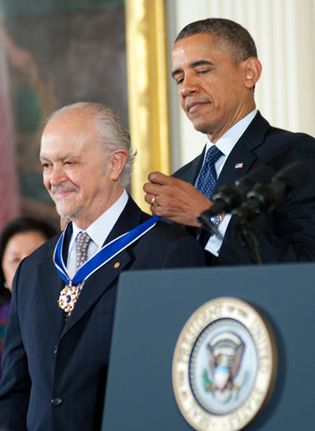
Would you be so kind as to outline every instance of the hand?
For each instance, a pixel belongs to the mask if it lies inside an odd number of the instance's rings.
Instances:
[[[148,178],[150,182],[146,183],[143,188],[145,192],[145,201],[149,204],[153,214],[166,218],[177,223],[189,226],[200,226],[197,217],[200,213],[211,206],[212,202],[190,184],[182,180],[169,176],[165,175],[160,172],[151,172]]]

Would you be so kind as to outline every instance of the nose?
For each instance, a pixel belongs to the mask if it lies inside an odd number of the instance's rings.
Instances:
[[[45,178],[44,178],[46,186],[50,187],[56,185],[60,184],[65,181],[66,181],[66,176],[62,167],[62,166],[57,165],[53,165],[48,172],[44,174]]]
[[[197,92],[198,90],[198,85],[196,77],[194,77],[192,73],[186,73],[181,84],[180,90],[180,94],[182,97],[186,97]]]

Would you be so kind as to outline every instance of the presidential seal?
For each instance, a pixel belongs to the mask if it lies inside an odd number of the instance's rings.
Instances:
[[[276,363],[276,352],[272,334],[270,328],[257,310],[247,303],[235,298],[224,297],[215,299],[205,304],[195,311],[183,328],[177,342],[173,358],[172,376],[174,393],[178,407],[186,420],[196,431],[237,431],[245,427],[257,414],[267,400],[271,393],[275,377]]]

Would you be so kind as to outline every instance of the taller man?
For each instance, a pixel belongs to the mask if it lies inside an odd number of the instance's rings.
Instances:
[[[313,172],[315,164],[315,139],[305,134],[286,131],[271,127],[255,108],[254,90],[261,73],[261,64],[258,59],[255,43],[246,29],[232,21],[220,18],[213,18],[190,23],[179,33],[173,47],[173,77],[177,85],[180,103],[187,116],[197,130],[205,134],[206,146],[198,157],[174,174],[175,178],[156,172],[149,174],[150,183],[145,184],[146,199],[154,213],[181,224],[198,227],[197,215],[212,205],[211,196],[222,185],[230,185],[259,166],[268,165],[276,172],[295,161],[303,161]],[[315,176],[312,180],[280,203],[272,212],[263,214],[257,221],[255,234],[262,262],[282,262],[309,261],[315,259]],[[240,264],[254,261],[251,248],[244,247],[239,235],[239,220],[229,215],[221,214],[220,220],[216,220],[224,241],[212,235],[204,247],[208,252],[209,264]],[[201,234],[199,238],[206,238]]]

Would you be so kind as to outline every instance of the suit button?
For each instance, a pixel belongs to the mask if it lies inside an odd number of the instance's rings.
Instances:
[[[54,347],[53,353],[56,354],[57,354],[58,350],[58,346],[57,345],[55,346]]]
[[[60,398],[53,398],[52,400],[51,398],[51,403],[54,407],[59,406],[62,404],[63,400]]]

